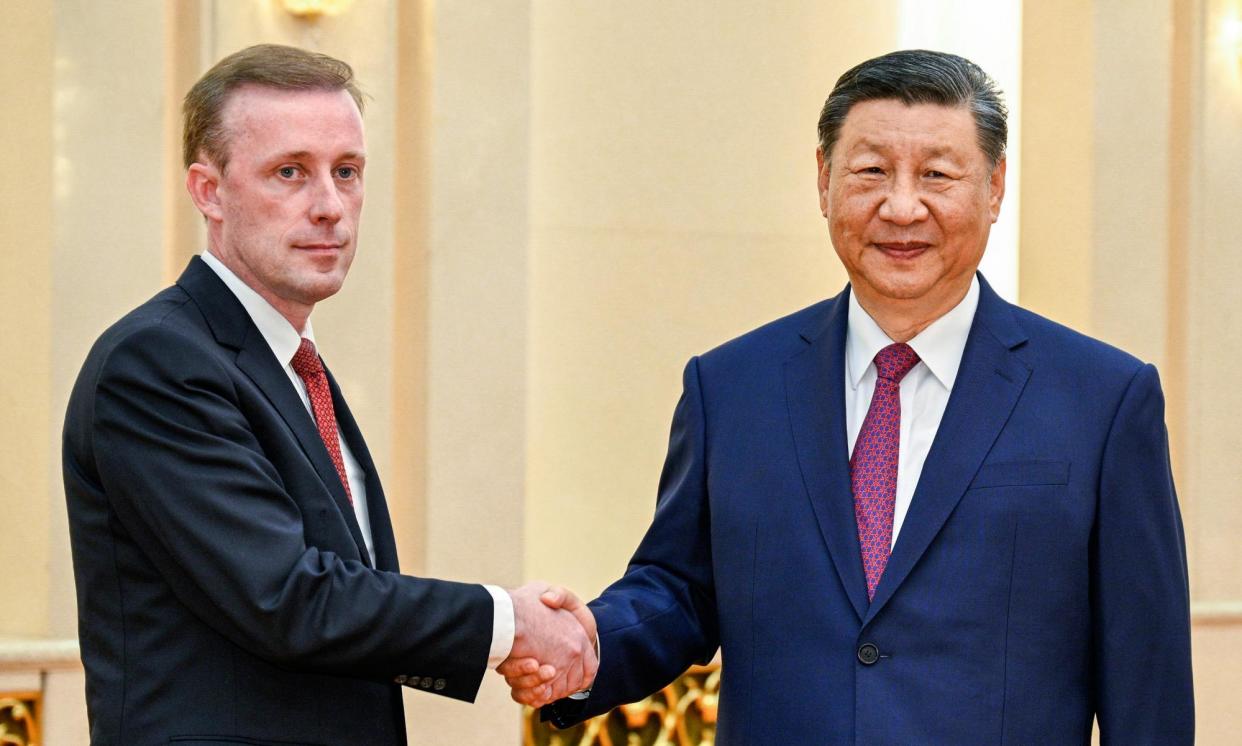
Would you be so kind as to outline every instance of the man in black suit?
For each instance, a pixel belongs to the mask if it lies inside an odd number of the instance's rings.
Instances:
[[[512,655],[537,659],[560,693],[588,685],[596,664],[587,614],[552,610],[540,603],[541,583],[512,590],[401,575],[384,494],[364,440],[335,382],[316,353],[310,315],[315,304],[339,291],[355,254],[366,159],[359,91],[345,62],[288,47],[261,45],[233,54],[208,71],[185,98],[186,188],[206,221],[208,248],[175,283],[107,330],[93,346],[72,393],[65,424],[63,463],[93,744],[213,743],[390,744],[405,743],[400,684],[470,702],[485,671]]]

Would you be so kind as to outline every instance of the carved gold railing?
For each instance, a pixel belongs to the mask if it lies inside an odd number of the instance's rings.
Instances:
[[[38,719],[41,705],[39,692],[0,692],[0,746],[37,746],[40,742]]]
[[[642,701],[621,706],[609,713],[563,731],[558,731],[539,721],[538,712],[526,708],[524,720],[523,746],[709,746],[714,743],[721,668],[714,664],[706,667],[695,666],[666,688]]]

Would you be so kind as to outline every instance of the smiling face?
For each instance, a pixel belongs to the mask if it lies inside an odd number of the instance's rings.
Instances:
[[[993,168],[979,146],[974,118],[968,108],[923,104],[907,105],[895,99],[861,101],[849,110],[829,158],[818,153],[820,206],[828,221],[832,243],[846,269],[857,299],[873,315],[890,313],[908,317],[926,317],[928,323],[951,309],[965,294],[984,252],[990,227],[998,216],[1004,189],[1004,160]]]
[[[364,136],[359,109],[346,91],[290,91],[249,85],[232,93],[221,118],[227,133],[228,165],[223,173],[211,162],[191,164],[187,177],[187,187],[207,221],[209,250],[300,330],[315,303],[339,291],[355,254],[359,215],[363,201]]]

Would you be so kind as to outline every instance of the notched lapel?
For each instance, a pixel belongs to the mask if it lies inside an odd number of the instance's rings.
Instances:
[[[331,495],[348,527],[364,563],[370,565],[370,559],[354,511],[313,419],[268,345],[256,329],[246,336],[237,357],[237,365],[263,392],[294,434],[302,449]]]
[[[203,315],[218,343],[237,352],[236,365],[256,384],[292,431],[309,461],[332,496],[354,539],[364,563],[371,564],[355,514],[312,418],[271,350],[242,305],[215,272],[197,255],[190,262],[177,283],[190,297]]]
[[[801,474],[822,536],[847,594],[860,620],[865,616],[868,606],[849,477],[848,448],[845,430],[844,357],[848,296],[844,291],[834,301],[825,324],[802,335],[809,345],[804,350],[786,362],[784,371],[787,403]]]
[[[981,279],[980,303],[964,352],[958,375],[895,545],[863,623],[869,622],[883,607],[923,555],[959,502],[1009,418],[1027,383],[1031,370],[1013,350],[1025,340],[1008,307]]]

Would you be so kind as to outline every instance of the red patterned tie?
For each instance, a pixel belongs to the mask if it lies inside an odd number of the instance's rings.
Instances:
[[[291,366],[305,384],[313,413],[320,436],[335,467],[347,495],[352,505],[352,495],[346,475],[337,429],[331,394],[325,372],[314,345],[309,339],[302,338],[301,343],[291,362]]]
[[[851,481],[862,561],[867,583],[868,598],[872,600],[890,554],[897,481],[901,411],[900,400],[900,382],[919,361],[918,355],[905,343],[896,343],[883,348],[875,357],[877,379],[874,393],[850,460]]]

